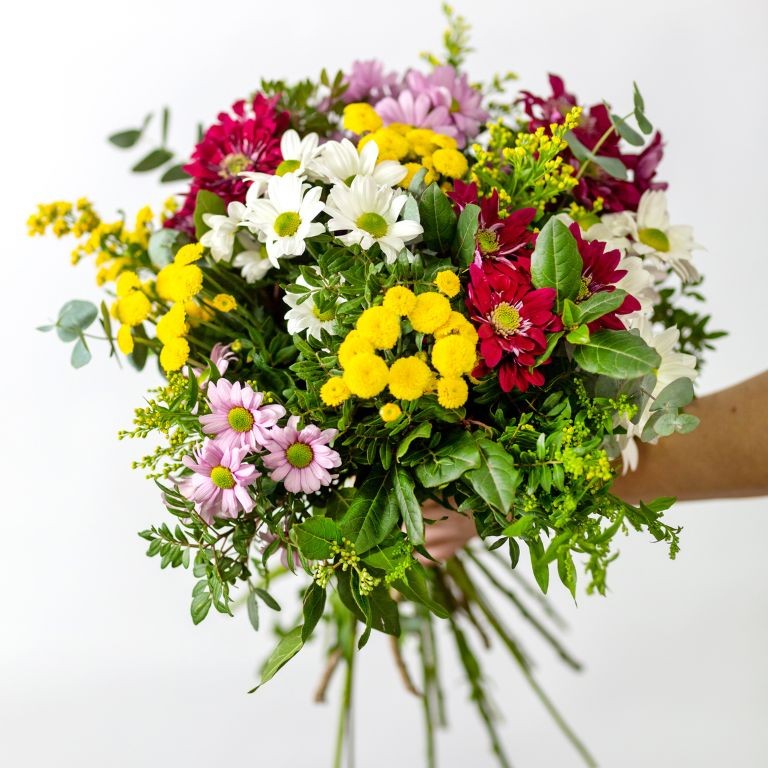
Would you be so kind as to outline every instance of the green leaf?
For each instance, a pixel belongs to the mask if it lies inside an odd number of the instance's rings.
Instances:
[[[566,297],[563,302],[561,316],[562,321],[564,326],[568,327],[578,325],[580,321],[580,311],[578,305]]]
[[[638,335],[625,331],[604,330],[593,334],[588,344],[576,347],[574,354],[574,360],[583,370],[619,379],[630,379],[646,375],[659,366],[661,361],[661,356]]]
[[[434,600],[430,592],[428,579],[424,567],[415,561],[409,568],[404,578],[393,581],[392,586],[407,598],[426,606],[437,616],[441,618],[447,618],[449,614],[445,607]]]
[[[680,408],[684,407],[692,401],[694,397],[694,392],[692,380],[686,377],[682,377],[677,379],[662,389],[650,406],[650,411],[657,411],[667,407]]]
[[[425,461],[416,467],[416,476],[425,488],[437,487],[460,478],[469,470],[476,469],[480,466],[481,459],[478,447],[474,439],[466,432],[462,432],[441,445],[433,454],[432,461]]]
[[[256,595],[269,607],[273,610],[278,612],[281,611],[281,607],[268,591],[259,587],[252,587],[252,593]]]
[[[565,298],[574,299],[578,294],[581,284],[583,261],[579,253],[575,238],[563,222],[553,217],[543,227],[537,238],[535,249],[532,256],[531,267],[532,282],[536,288],[553,287],[557,293],[557,309],[559,314]]]
[[[312,516],[291,529],[292,536],[304,557],[310,560],[323,560],[331,557],[331,544],[341,540],[341,533],[336,523],[328,517]]]
[[[427,168],[421,168],[415,174],[408,188],[409,194],[417,198],[421,195],[422,189],[424,185],[424,179],[427,172]]]
[[[258,603],[254,592],[250,592],[247,599],[247,611],[249,620],[254,630],[258,631],[260,626]]]
[[[548,335],[547,340],[547,345],[545,350],[536,360],[535,366],[541,365],[549,359],[553,353],[558,341],[561,339],[564,334],[563,330]]]
[[[530,528],[534,521],[535,516],[531,514],[527,514],[522,516],[502,531],[503,535],[511,538],[514,537],[521,537]]]
[[[226,215],[227,205],[225,201],[213,193],[206,190],[199,190],[197,194],[194,213],[195,236],[198,241],[210,228],[203,220],[203,214],[208,213],[219,215]]]
[[[633,98],[634,106],[635,110],[644,111],[645,107],[643,98],[636,82],[633,80]]]
[[[467,472],[465,476],[475,492],[489,505],[504,514],[508,513],[514,500],[517,487],[520,481],[520,476],[512,456],[499,444],[482,436],[477,442],[481,461],[478,469]]]
[[[419,202],[419,211],[422,225],[424,229],[423,238],[427,247],[439,253],[448,254],[456,231],[456,216],[451,202],[440,188],[434,181],[424,192]]]
[[[132,171],[139,173],[145,172],[156,169],[166,163],[173,157],[173,153],[166,149],[162,148],[158,148],[152,151],[133,166]]]
[[[141,371],[145,367],[148,356],[148,346],[143,343],[135,343],[134,350],[127,358],[131,364],[136,370]],[[147,339],[146,333],[142,324],[133,329],[134,340],[139,339]]]
[[[139,129],[129,129],[124,131],[116,132],[108,137],[108,141],[117,147],[125,149],[135,146],[141,137],[143,131]]]
[[[148,247],[148,253],[151,261],[154,266],[161,268],[172,262],[176,251],[179,245],[188,240],[184,234],[178,231],[167,228],[162,228],[152,233],[149,240]]]
[[[170,121],[170,112],[168,107],[164,106],[162,111],[161,134],[161,142],[164,147],[167,143],[168,134]]]
[[[52,324],[48,324],[36,327],[36,330],[42,332],[49,332],[55,328],[56,326]]]
[[[457,226],[457,257],[460,265],[465,266],[469,266],[472,262],[474,258],[476,248],[475,239],[477,230],[480,211],[479,205],[469,204],[464,207],[459,216]]]
[[[698,427],[700,423],[700,419],[692,414],[680,413],[675,420],[675,428],[678,433],[683,434],[689,433]]]
[[[402,440],[398,446],[396,453],[396,459],[398,460],[404,457],[413,441],[419,438],[430,438],[432,431],[432,424],[427,421],[423,421]]]
[[[305,592],[303,603],[303,613],[304,621],[301,632],[301,637],[302,641],[306,641],[312,633],[322,617],[326,601],[326,590],[317,583],[313,581]]]
[[[396,602],[391,598],[387,589],[380,587],[375,589],[368,595],[371,612],[373,628],[390,635],[396,636],[400,636],[400,624],[398,607]]]
[[[86,330],[95,320],[98,315],[98,308],[92,303],[88,301],[78,300],[71,300],[62,307],[59,313],[57,323],[57,327],[62,330],[64,329],[82,331]],[[72,340],[71,338],[61,340]],[[75,338],[80,334],[75,334]]]
[[[409,194],[402,210],[402,219],[414,221],[420,224],[420,217],[418,203],[416,199],[410,194]]]
[[[574,599],[576,598],[576,593],[577,575],[575,565],[570,550],[564,547],[558,554],[558,574],[562,582],[568,589]]]
[[[267,682],[292,658],[300,651],[303,645],[302,634],[302,626],[298,625],[282,638],[267,661],[262,671],[260,684],[251,691],[256,690]]]
[[[611,119],[618,134],[630,144],[634,146],[643,146],[645,142],[643,136],[638,133],[624,120],[618,115],[612,114]]]
[[[654,424],[654,429],[657,435],[665,437],[673,434],[676,430],[676,422],[677,414],[673,412],[666,412],[661,414]]]
[[[415,495],[413,481],[408,471],[401,467],[397,467],[393,474],[393,492],[402,518],[405,523],[407,533],[411,543],[416,546],[424,544],[424,522],[420,505]]]
[[[189,179],[190,175],[184,169],[183,164],[178,164],[172,166],[164,172],[160,179],[161,183],[167,183]]]
[[[206,591],[201,591],[194,596],[191,605],[190,610],[192,621],[196,625],[202,622],[207,615],[212,604],[212,599],[210,593]]]
[[[82,337],[77,340],[72,350],[71,359],[71,365],[77,369],[82,367],[89,363],[92,357],[87,345]]]
[[[573,323],[590,323],[619,308],[625,300],[627,293],[623,290],[617,289],[613,291],[599,291],[577,305],[578,313],[578,319]]]
[[[595,155],[590,159],[611,176],[617,179],[625,181],[628,179],[627,169],[623,162],[617,158]]]
[[[647,135],[651,133],[653,129],[652,125],[647,119],[645,115],[645,107],[644,100],[639,90],[637,83],[633,81],[633,91],[634,113],[635,119],[641,131]]]
[[[395,500],[391,495],[387,476],[378,475],[370,478],[361,485],[339,525],[342,534],[353,541],[358,552],[365,552],[381,542],[396,527],[399,517],[398,507]]]
[[[590,340],[590,332],[587,324],[583,324],[567,333],[565,338],[569,342],[575,345],[581,345],[588,344]]]
[[[534,577],[542,592],[546,594],[549,583],[549,564],[544,558],[544,548],[541,539],[537,538],[531,541],[526,541],[529,551],[532,569]]]

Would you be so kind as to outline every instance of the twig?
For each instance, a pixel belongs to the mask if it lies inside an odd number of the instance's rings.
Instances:
[[[314,703],[324,703],[327,690],[333,675],[338,666],[342,656],[342,650],[338,647],[333,650],[329,656],[321,678],[314,695]]]
[[[389,637],[391,651],[394,657],[395,664],[397,668],[404,686],[406,690],[416,696],[421,697],[422,694],[415,685],[412,680],[402,655],[398,640],[394,635]]]

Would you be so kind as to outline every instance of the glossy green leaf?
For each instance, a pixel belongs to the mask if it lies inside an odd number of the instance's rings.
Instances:
[[[459,216],[457,226],[457,257],[460,265],[467,267],[471,264],[474,258],[476,248],[475,239],[478,227],[480,208],[474,204],[469,204],[464,207]]]
[[[532,282],[536,288],[553,287],[557,293],[557,311],[560,312],[564,299],[575,299],[581,286],[583,263],[575,239],[565,224],[557,218],[551,217],[538,235],[531,263]]]
[[[416,498],[414,488],[414,483],[408,471],[399,466],[392,475],[393,491],[401,516],[405,524],[407,533],[411,543],[416,546],[424,543],[424,522],[420,504]]]
[[[300,651],[303,645],[302,634],[302,627],[301,625],[294,628],[282,638],[267,661],[262,671],[261,680],[260,685],[252,689],[254,691],[274,677],[277,672],[292,658]]]
[[[480,452],[474,439],[467,432],[462,432],[439,446],[433,454],[431,460],[426,460],[415,468],[417,478],[425,488],[434,488],[458,479],[468,471],[479,467],[481,461]]]
[[[360,486],[339,526],[342,534],[354,542],[356,550],[362,553],[381,543],[397,524],[399,517],[399,512],[397,504],[391,493],[387,477],[379,475],[368,479]]]
[[[303,603],[303,616],[304,622],[302,626],[301,635],[302,641],[306,641],[312,633],[322,617],[326,601],[326,590],[317,583],[313,581],[305,592]]]
[[[328,517],[312,516],[292,528],[292,536],[297,546],[304,557],[310,560],[319,560],[331,558],[331,544],[341,541],[341,533],[336,523]]]
[[[588,344],[576,347],[573,360],[585,371],[620,379],[630,379],[646,375],[659,366],[661,361],[661,356],[638,335],[625,331],[604,330],[593,334]]]
[[[206,190],[199,190],[196,199],[194,214],[195,235],[198,241],[210,228],[203,220],[203,215],[209,213],[220,215],[226,214],[227,205],[225,201],[213,193]]]
[[[430,438],[432,431],[432,424],[427,421],[423,421],[407,435],[398,445],[396,453],[396,457],[398,460],[404,457],[408,451],[413,441],[419,438]]]
[[[503,530],[503,535],[509,537],[518,537],[523,535],[532,525],[535,519],[534,515],[523,515]]]
[[[466,472],[465,477],[477,494],[490,506],[504,514],[508,513],[515,498],[516,489],[520,481],[520,476],[512,456],[499,444],[486,438],[480,438],[477,442],[480,458],[480,465],[477,469]]]
[[[590,323],[619,308],[625,300],[627,293],[623,290],[617,289],[613,291],[599,291],[577,305],[578,311],[577,319],[574,323]]]
[[[575,345],[581,345],[588,344],[590,340],[590,332],[587,324],[583,324],[568,332],[565,337],[567,341]]]
[[[423,238],[425,245],[439,254],[448,254],[456,232],[456,216],[451,202],[435,181],[424,192],[419,202],[419,211],[422,225],[424,229]]]

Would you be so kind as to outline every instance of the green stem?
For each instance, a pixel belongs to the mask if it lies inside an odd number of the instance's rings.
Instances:
[[[346,748],[348,759],[348,768],[354,768],[354,753],[352,739],[352,729],[351,718],[355,651],[356,619],[352,616],[348,631],[348,637],[341,640],[346,668],[345,681],[341,699],[337,732],[334,762],[334,768],[342,768],[344,753]]]
[[[607,129],[590,151],[593,155],[597,155],[597,154],[612,133],[616,132],[616,128],[612,121],[609,129]],[[577,181],[582,177],[586,168],[589,164],[592,161],[588,158],[581,162],[580,168],[575,177]],[[633,111],[620,119],[625,120],[633,114]]]
[[[427,768],[436,768],[436,754],[434,724],[434,696],[436,679],[436,670],[434,660],[434,649],[431,645],[430,630],[430,619],[427,611],[422,613],[422,624],[420,634],[420,653],[423,671],[423,684],[422,705],[424,714]]]

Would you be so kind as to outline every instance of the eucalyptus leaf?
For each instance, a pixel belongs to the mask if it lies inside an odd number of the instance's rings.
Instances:
[[[654,429],[657,435],[662,436],[668,436],[672,434],[676,431],[676,426],[677,414],[673,412],[666,412],[661,414],[654,424]]]
[[[82,337],[77,340],[72,350],[71,359],[72,366],[77,369],[82,367],[89,363],[91,359],[91,353]]]
[[[98,315],[98,308],[92,303],[88,301],[78,300],[71,300],[62,307],[59,313],[57,324],[58,326],[72,328],[82,331],[86,330],[95,320]]]
[[[169,228],[161,228],[152,233],[149,239],[148,248],[148,253],[151,261],[154,266],[161,268],[172,262],[176,251],[181,243],[189,240],[183,233]]]
[[[621,160],[617,158],[599,155],[595,155],[590,159],[607,173],[614,178],[624,181],[628,180],[627,168]]]
[[[650,411],[657,411],[669,407],[678,408],[682,408],[690,403],[694,397],[694,390],[692,380],[686,377],[682,377],[677,379],[662,389],[650,406]]]
[[[678,433],[683,434],[689,433],[698,427],[700,423],[700,419],[693,414],[679,413],[675,420],[675,428]]]
[[[623,119],[619,116],[611,113],[611,119],[618,134],[631,145],[636,146],[643,146],[645,142],[644,137],[636,131]]]
[[[116,132],[108,137],[108,141],[119,148],[126,149],[135,146],[141,137],[143,131],[139,129],[129,129],[124,131]]]

